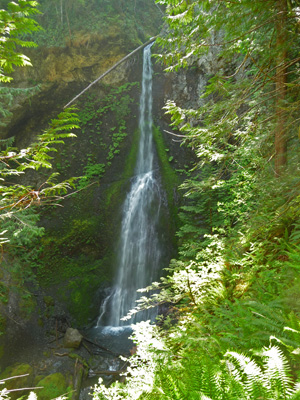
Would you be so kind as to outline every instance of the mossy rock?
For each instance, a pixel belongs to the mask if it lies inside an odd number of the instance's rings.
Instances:
[[[38,382],[37,383],[37,387],[44,387],[36,391],[37,397],[38,395],[38,400],[48,400],[53,399],[64,394],[69,393],[72,391],[68,383],[68,380],[60,373],[55,373],[45,377]],[[71,398],[71,394],[69,394],[68,398]]]
[[[171,218],[169,218],[170,222],[172,220],[174,225],[173,229],[174,233],[180,225],[178,214],[178,205],[174,197],[174,190],[178,190],[177,189],[181,183],[181,179],[174,169],[175,166],[171,164],[173,157],[170,157],[168,153],[169,149],[166,149],[166,144],[163,137],[162,133],[159,128],[155,127],[153,129],[153,135],[159,160],[160,167],[160,171],[162,179],[163,187],[166,192],[167,196],[168,206]]]
[[[3,379],[10,378],[16,376],[24,375],[28,374],[29,375],[17,378],[6,381],[4,387],[9,390],[14,389],[19,389],[25,387],[31,387],[33,380],[33,368],[28,364],[17,364],[8,367],[0,374],[0,380]],[[17,399],[24,395],[29,394],[29,391],[20,391],[10,394],[11,400]]]
[[[34,386],[36,387],[39,385],[37,385],[40,381],[46,377],[45,375],[37,375],[36,377],[35,375],[34,382]]]

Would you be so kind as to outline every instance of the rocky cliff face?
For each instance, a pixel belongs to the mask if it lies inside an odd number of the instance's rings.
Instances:
[[[32,61],[33,67],[19,69],[14,75],[14,87],[38,87],[38,91],[28,98],[24,96],[17,98],[13,110],[13,116],[7,128],[3,129],[2,136],[14,135],[18,144],[22,145],[26,143],[24,134],[28,141],[54,116],[63,109],[63,106],[91,82],[112,66],[126,54],[124,48],[112,44],[120,38],[115,32],[113,36],[104,38],[94,35],[87,36],[67,47],[54,47],[48,48],[44,47],[32,50],[27,53]],[[129,63],[124,63],[103,80],[102,84],[116,86],[128,81],[130,73]]]

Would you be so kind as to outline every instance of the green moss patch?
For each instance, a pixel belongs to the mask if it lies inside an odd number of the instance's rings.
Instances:
[[[0,380],[19,376],[26,375],[21,377],[16,378],[5,381],[3,388],[10,390],[14,389],[18,389],[31,386],[33,381],[33,368],[28,364],[17,364],[7,367],[0,375]],[[10,393],[11,400],[19,399],[22,395],[28,394],[28,391],[19,391],[14,393]]]
[[[76,321],[79,326],[82,326],[89,322],[90,319],[98,315],[98,307],[94,305],[95,301],[94,297],[96,292],[104,281],[111,279],[111,277],[105,272],[107,259],[99,260],[94,264],[95,271],[87,271],[79,277],[76,276],[67,282],[58,290],[57,294],[60,300],[61,300],[66,304],[69,311]]]
[[[132,141],[130,149],[126,157],[124,169],[122,174],[121,179],[111,184],[105,192],[105,207],[109,214],[110,212],[114,212],[120,208],[121,204],[124,199],[124,192],[122,189],[126,183],[130,180],[134,172],[134,168],[135,168],[138,151],[139,139],[140,135],[137,129],[132,136]]]
[[[159,159],[160,167],[162,178],[163,186],[166,191],[167,195],[169,209],[171,213],[172,219],[176,222],[176,226],[180,225],[179,224],[178,213],[178,207],[174,201],[174,189],[180,185],[181,181],[179,177],[174,170],[171,164],[173,160],[173,157],[170,157],[167,150],[162,133],[158,128],[154,127],[153,131],[153,135]]]
[[[67,379],[60,373],[56,373],[49,375],[37,382],[37,387],[44,387],[36,391],[39,400],[48,400],[53,399],[64,394],[68,396],[66,397],[69,399],[72,397],[70,393],[72,390]]]

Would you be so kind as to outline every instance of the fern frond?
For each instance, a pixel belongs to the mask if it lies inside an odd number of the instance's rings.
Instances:
[[[273,346],[267,349],[264,349],[262,355],[264,359],[264,376],[265,386],[274,393],[275,397],[277,393],[281,396],[273,399],[278,398],[278,400],[288,398],[294,391],[293,385],[293,381],[290,375],[290,370],[289,365],[282,351],[276,346]]]

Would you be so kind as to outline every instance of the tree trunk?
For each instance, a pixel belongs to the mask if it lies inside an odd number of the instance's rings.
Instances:
[[[278,54],[275,78],[276,86],[276,116],[275,139],[275,175],[280,176],[287,164],[287,146],[286,123],[286,115],[284,103],[286,98],[287,88],[286,84],[287,74],[287,33],[286,29],[287,19],[287,0],[277,0],[277,15],[276,28],[277,32],[276,47]]]
[[[61,11],[60,9],[61,13],[61,24],[63,27],[63,0],[60,1],[60,5]]]
[[[72,46],[72,35],[70,25],[68,12],[67,8],[67,4],[66,6],[66,10],[65,8],[66,16],[66,18],[68,26],[69,33],[70,43]]]

